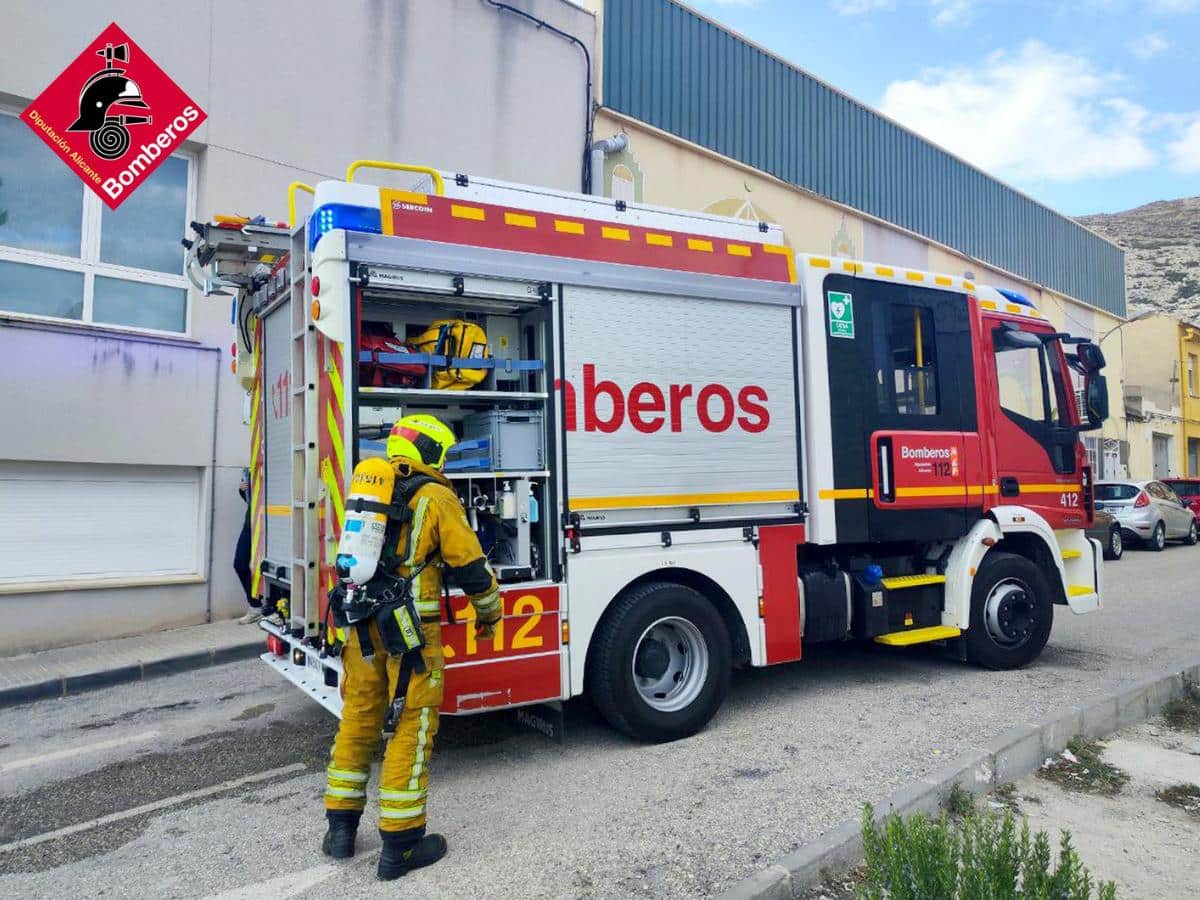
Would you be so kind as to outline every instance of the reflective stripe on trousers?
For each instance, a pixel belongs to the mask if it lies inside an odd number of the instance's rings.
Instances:
[[[401,831],[424,827],[429,760],[439,723],[438,708],[442,698],[442,654],[438,622],[423,623],[427,645],[422,654],[427,671],[411,675],[406,703],[385,750],[380,777],[380,828],[384,831]],[[325,808],[332,810],[362,810],[365,805],[369,767],[379,745],[382,728],[399,673],[399,660],[379,651],[370,659],[362,659],[356,629],[349,629],[342,657],[346,686],[342,717],[327,773]],[[377,649],[383,646],[374,620],[368,625]]]

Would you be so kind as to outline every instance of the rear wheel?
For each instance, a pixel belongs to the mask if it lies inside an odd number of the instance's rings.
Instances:
[[[965,636],[968,660],[989,669],[1014,669],[1026,665],[1038,656],[1047,642],[1053,622],[1053,608],[1049,584],[1041,570],[1030,559],[1010,553],[992,552],[985,556],[972,587],[970,626]]]
[[[1195,519],[1190,524],[1188,533],[1184,540],[1184,543],[1189,546],[1195,546],[1200,540],[1200,534],[1198,534],[1198,529]]]
[[[596,632],[586,672],[589,691],[601,714],[616,728],[640,740],[662,742],[687,737],[700,731],[716,713],[728,690],[731,665],[731,646],[727,628],[719,613],[705,597],[689,587],[667,583],[648,583],[632,590],[615,601]]]
[[[1151,537],[1148,541],[1147,545],[1150,550],[1156,552],[1160,552],[1165,548],[1166,542],[1166,533],[1164,523],[1160,522],[1156,525]]]
[[[1104,549],[1104,558],[1113,561],[1121,559],[1123,552],[1123,537],[1119,526],[1113,526],[1110,531],[1106,545]]]

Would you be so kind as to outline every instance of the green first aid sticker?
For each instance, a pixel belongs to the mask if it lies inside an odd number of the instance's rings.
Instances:
[[[852,295],[848,293],[830,291],[828,295],[829,325],[829,333],[831,337],[855,339],[854,315]]]

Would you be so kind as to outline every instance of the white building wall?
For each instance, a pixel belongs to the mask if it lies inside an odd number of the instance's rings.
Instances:
[[[111,21],[115,21],[209,114],[193,137],[196,219],[225,213],[287,218],[287,183],[342,177],[350,160],[372,158],[422,163],[469,174],[578,190],[584,147],[586,73],[584,52],[557,35],[478,0],[265,0],[202,0],[183,7],[146,0],[118,0],[103,4],[66,0],[51,7],[35,0],[8,0],[0,18],[0,107],[20,111]],[[50,417],[103,408],[80,437],[107,463],[124,463],[131,454],[129,416],[146,395],[191,410],[186,417],[140,424],[149,456],[170,456],[178,446],[194,449],[213,495],[211,561],[194,583],[116,588],[98,585],[87,591],[0,593],[0,608],[31,625],[0,636],[0,655],[241,614],[245,602],[231,565],[245,508],[236,491],[241,469],[248,461],[248,431],[242,420],[244,394],[229,371],[229,298],[202,299],[192,291],[189,334],[159,342],[208,371],[218,368],[214,392],[177,395],[178,386],[152,368],[137,372],[135,395],[119,383],[80,377],[61,387],[53,413],[36,400],[44,389],[27,371],[12,373],[33,418],[46,417],[18,443],[0,437],[0,460],[71,459]],[[593,15],[564,0],[509,0],[577,38],[591,51],[596,33]],[[10,422],[15,407],[0,406],[0,421]],[[15,330],[0,312],[0,336]],[[90,334],[88,326],[70,326],[72,333]],[[124,338],[110,330],[106,339],[121,344]]]

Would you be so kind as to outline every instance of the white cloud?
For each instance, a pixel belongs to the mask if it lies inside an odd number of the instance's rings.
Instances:
[[[1191,121],[1181,123],[1179,138],[1167,144],[1166,149],[1168,159],[1173,170],[1185,174],[1195,174],[1200,173],[1200,112],[1191,117]]]
[[[1163,53],[1171,45],[1160,33],[1148,33],[1130,42],[1129,49],[1134,55],[1143,60],[1149,60]]]
[[[891,10],[895,8],[895,0],[831,0],[831,5],[835,13],[845,16],[856,16],[863,15],[878,11]]]
[[[975,0],[930,0],[931,10],[931,20],[935,25],[942,27],[966,24],[974,13]]]
[[[1118,77],[1096,71],[1086,59],[1055,51],[1038,41],[1029,41],[1016,53],[997,51],[975,66],[927,70],[920,79],[894,82],[887,87],[880,105],[882,111],[924,136],[991,173],[1015,179],[1066,181],[1107,177],[1153,166],[1157,157],[1142,139],[1151,126],[1146,109],[1117,95]]]

